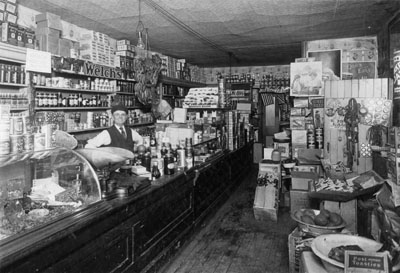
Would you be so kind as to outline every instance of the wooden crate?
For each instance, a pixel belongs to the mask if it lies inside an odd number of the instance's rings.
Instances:
[[[311,251],[311,245],[313,238],[305,238],[302,233],[297,227],[289,234],[288,239],[289,269],[289,273],[295,273],[299,272],[300,264],[301,253],[304,251]]]
[[[338,213],[343,219],[346,223],[346,227],[345,228],[354,233],[357,233],[357,201],[356,199],[345,202],[328,201],[324,201],[320,204],[326,209],[332,212]]]
[[[278,218],[278,209],[272,208],[265,208],[253,206],[254,216],[256,220],[263,221],[272,221],[277,222]]]

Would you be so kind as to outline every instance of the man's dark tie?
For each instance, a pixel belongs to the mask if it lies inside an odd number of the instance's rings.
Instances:
[[[120,127],[120,129],[122,136],[126,139],[127,136],[126,135],[125,131],[123,127]]]

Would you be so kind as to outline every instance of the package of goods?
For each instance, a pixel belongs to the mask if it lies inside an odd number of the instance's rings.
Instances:
[[[206,87],[202,88],[190,88],[188,93],[185,97],[183,104],[183,108],[197,107],[208,108],[217,108],[218,106],[218,88],[216,87]]]
[[[18,25],[10,23],[2,23],[2,42],[5,42],[17,46],[18,42],[17,39],[18,29]]]
[[[315,182],[318,181],[319,175],[318,173],[314,172],[304,172],[292,171],[291,175],[292,177],[291,182],[293,191],[294,190],[301,190],[308,191],[313,188]]]
[[[81,28],[76,25],[70,23],[62,20],[61,22],[62,28],[62,33],[61,31],[62,38],[71,40],[77,42],[78,42],[80,38],[80,34]]]
[[[60,16],[47,12],[46,13],[38,14],[35,19],[36,19],[38,29],[39,28],[46,27],[56,29],[60,31],[62,31],[62,27],[61,20]]]
[[[265,221],[271,220],[277,222],[279,202],[278,192],[279,192],[275,186],[270,184],[266,186],[258,186],[256,187],[254,203],[253,208],[254,216],[256,220]]]
[[[59,47],[60,39],[59,35],[53,35],[47,34],[49,35],[36,35],[36,39],[38,42],[39,46],[39,50],[49,52],[55,55],[59,55]]]
[[[117,40],[117,46],[122,45],[130,45],[130,41],[126,39],[121,39],[123,40]]]
[[[117,48],[117,52],[116,50],[115,55],[120,56],[130,57],[133,58],[135,57],[135,53],[133,51],[127,50],[118,50]]]
[[[25,47],[30,48],[35,48],[35,32],[33,30],[29,29],[26,28],[25,30],[24,41]]]

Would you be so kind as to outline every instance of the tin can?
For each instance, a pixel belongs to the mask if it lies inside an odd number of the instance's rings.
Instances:
[[[23,118],[22,117],[14,116],[16,117],[11,117],[10,122],[11,120],[10,134],[15,135],[22,135],[24,131],[23,124]]]
[[[43,133],[38,133],[34,134],[34,151],[44,150],[46,146],[45,144],[46,142],[45,138],[45,134]]]
[[[8,155],[10,152],[10,140],[0,140],[0,155]]]
[[[319,136],[323,134],[323,129],[322,128],[319,128],[315,129],[315,132],[316,136]]]
[[[34,135],[32,134],[24,134],[23,137],[23,150],[26,151],[33,151],[34,147]]]
[[[10,152],[13,153],[18,153],[23,152],[24,144],[23,139],[23,135],[10,135]]]
[[[147,148],[151,147],[150,146],[150,136],[144,136],[143,139],[143,145]]]
[[[0,140],[5,140],[9,141],[10,129],[10,120],[8,119],[1,119],[0,122]]]
[[[183,149],[178,149],[177,152],[177,167],[185,167],[186,163],[186,159],[185,150]]]

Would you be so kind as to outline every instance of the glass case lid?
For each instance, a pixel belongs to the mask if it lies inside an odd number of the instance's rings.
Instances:
[[[73,213],[101,200],[101,190],[97,175],[91,164],[81,155],[73,150],[61,148],[52,149],[1,156],[0,157],[0,218],[0,240],[52,221],[63,216]]]

